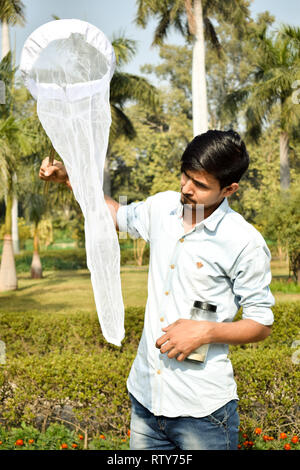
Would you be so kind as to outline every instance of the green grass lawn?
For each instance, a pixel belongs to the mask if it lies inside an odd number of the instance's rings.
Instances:
[[[0,293],[1,305],[1,310],[9,311],[40,310],[46,312],[67,313],[74,310],[79,311],[95,310],[95,304],[89,270],[84,270],[47,271],[43,273],[43,279],[31,279],[30,273],[20,273],[18,276],[18,289],[14,291]],[[142,306],[146,305],[147,289],[148,267],[137,267],[121,267],[121,278],[123,298],[125,306]]]
[[[67,270],[45,271],[43,274],[43,279],[31,279],[30,273],[18,273],[18,289],[15,291],[0,293],[1,305],[1,310],[9,311],[40,310],[51,313],[52,312],[68,313],[70,311],[87,311],[95,310],[95,305],[90,277],[90,272],[86,269],[80,270]],[[148,266],[136,267],[138,266],[121,266],[121,278],[123,298],[125,306],[145,306],[147,298],[147,290]],[[286,263],[275,260],[272,264],[272,272],[273,278],[271,288],[277,302],[296,301],[300,301],[300,287],[292,283],[287,283],[288,273],[288,267]]]

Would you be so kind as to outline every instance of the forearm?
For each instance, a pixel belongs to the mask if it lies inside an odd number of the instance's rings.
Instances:
[[[160,349],[161,353],[168,353],[169,358],[175,357],[180,361],[184,360],[190,353],[203,344],[214,343],[230,344],[234,345],[251,343],[263,340],[270,334],[271,327],[263,325],[255,321],[247,319],[234,322],[220,322],[200,321],[189,319],[180,319],[162,329],[165,333],[156,342],[156,347]]]
[[[120,204],[116,201],[110,197],[106,195],[104,195],[105,200],[112,216],[117,232],[119,229],[117,222],[117,212],[120,206]]]
[[[257,342],[263,340],[269,336],[271,332],[271,327],[263,325],[253,320],[245,319],[234,322],[230,322],[212,323],[211,329],[211,333],[210,343],[222,343],[235,345],[242,344]]]
[[[106,195],[104,195],[104,198],[110,211],[112,218],[117,231],[119,230],[117,223],[117,212],[120,206],[120,204],[116,201],[110,197]],[[64,182],[65,185],[71,190],[72,190],[72,187],[69,180],[68,175],[66,175]]]

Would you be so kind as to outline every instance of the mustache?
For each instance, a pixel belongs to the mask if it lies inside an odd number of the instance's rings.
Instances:
[[[182,192],[182,196],[189,201],[193,203],[194,203],[196,202],[192,200],[187,196],[183,193]]]

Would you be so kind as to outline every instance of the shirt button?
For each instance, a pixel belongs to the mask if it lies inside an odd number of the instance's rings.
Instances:
[[[180,238],[179,240],[181,243],[184,242],[184,238]]]
[[[174,269],[176,267],[174,266],[176,265],[172,264],[170,265],[171,269]]]

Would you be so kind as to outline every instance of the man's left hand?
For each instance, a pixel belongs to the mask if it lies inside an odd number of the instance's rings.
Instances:
[[[179,361],[183,361],[189,354],[203,344],[207,344],[211,342],[211,330],[213,322],[205,321],[200,321],[188,319],[180,319],[162,329],[165,333],[156,342],[155,346],[159,349],[161,353],[168,353],[168,358],[175,358]]]

